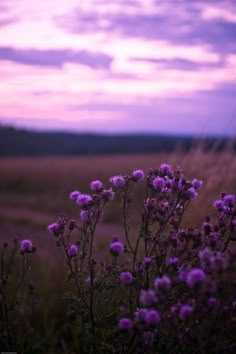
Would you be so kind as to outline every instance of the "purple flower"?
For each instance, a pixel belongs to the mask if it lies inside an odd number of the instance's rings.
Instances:
[[[209,299],[208,297],[207,305],[208,303],[208,307],[213,308],[215,308],[217,304],[217,301],[215,297],[210,297]]]
[[[225,204],[226,205],[230,207],[232,207],[234,205],[235,201],[235,196],[233,195],[225,195],[223,199],[223,200]]]
[[[220,272],[221,272],[225,269],[227,265],[226,258],[224,256],[221,252],[216,252],[211,259],[211,264],[213,271]]]
[[[164,179],[160,177],[156,177],[152,182],[154,188],[159,191],[162,191],[166,184],[165,180]]]
[[[172,169],[170,165],[166,163],[164,163],[160,165],[160,170],[163,174],[167,175],[171,173],[172,173]]]
[[[187,200],[191,200],[195,199],[198,195],[198,194],[194,188],[192,187],[190,188],[189,188],[185,194]]]
[[[115,194],[113,190],[111,188],[107,190],[103,190],[102,192],[102,196],[105,201],[109,201],[114,199]]]
[[[216,200],[215,202],[214,200],[213,207],[219,211],[222,211],[224,206],[224,202],[221,200]]]
[[[192,181],[192,185],[195,190],[199,190],[202,186],[203,185],[203,181],[202,180],[194,179]]]
[[[144,178],[144,174],[143,170],[135,170],[132,174],[132,179],[136,182],[142,181]]]
[[[204,270],[209,272],[211,269],[213,253],[212,252],[209,248],[205,247],[202,251],[200,251],[198,255],[200,259],[200,262],[201,266]]]
[[[181,306],[179,314],[180,319],[184,321],[190,318],[192,314],[193,310],[193,308],[189,305],[185,305]]]
[[[173,315],[177,315],[179,312],[179,307],[176,305],[172,305],[174,306],[171,306],[170,310]]]
[[[127,285],[131,284],[133,281],[133,275],[129,272],[122,272],[119,277],[122,284]]]
[[[131,330],[133,326],[133,322],[129,319],[127,318],[123,318],[119,320],[119,329],[122,331],[129,331]]]
[[[197,268],[193,269],[188,273],[186,281],[189,287],[193,288],[194,287],[200,285],[204,282],[205,278],[205,273],[200,269]]]
[[[171,257],[173,258],[169,258],[167,261],[167,264],[170,265],[176,265],[178,263],[179,259],[179,257]]]
[[[150,289],[148,290],[141,290],[140,297],[139,299],[142,304],[147,307],[151,306],[155,303],[157,302],[157,298],[154,290]]]
[[[32,242],[29,240],[23,240],[22,242],[21,240],[21,244],[20,248],[22,252],[31,252],[33,247]]]
[[[152,326],[156,326],[160,321],[160,315],[158,311],[154,310],[147,310],[146,314],[145,312],[145,316],[144,320],[146,324]]]
[[[109,179],[109,180],[114,187],[118,188],[122,188],[125,184],[125,180],[123,176],[114,176]]]
[[[87,222],[87,223],[91,221],[92,214],[91,213],[89,210],[81,210],[80,213],[80,219],[85,222]]]
[[[136,309],[135,313],[134,314],[136,320],[140,322],[144,322],[145,320],[146,312],[147,314],[148,310],[144,308],[140,308],[142,309]]]
[[[60,235],[59,234],[60,228],[60,224],[55,222],[56,223],[53,223],[49,225],[48,226],[48,231],[52,233],[56,236]]]
[[[203,222],[203,229],[206,235],[209,235],[212,230],[213,226],[211,223],[207,222]]]
[[[92,203],[92,197],[90,195],[86,194],[80,194],[77,198],[76,202],[79,206],[81,208],[90,206]]]
[[[175,178],[171,180],[170,181],[170,186],[173,193],[174,193],[182,189],[182,187],[181,180],[179,180]]]
[[[188,269],[183,267],[182,266],[179,270],[178,275],[179,280],[182,281],[186,281],[187,276],[188,272]]]
[[[68,252],[69,257],[73,257],[76,256],[79,250],[77,246],[75,245],[70,245],[67,252]]]
[[[95,180],[90,183],[90,187],[92,191],[101,191],[103,188],[103,183],[99,180]]]
[[[165,292],[169,290],[171,286],[171,281],[169,277],[165,276],[164,276],[160,278],[156,278],[154,282],[154,287],[157,292]]]
[[[110,251],[114,256],[118,256],[120,254],[124,252],[124,246],[121,242],[117,241],[116,242],[112,242],[110,246]]]
[[[153,258],[149,257],[144,257],[143,262],[145,264],[150,264],[153,260]]]
[[[78,191],[75,191],[71,192],[69,196],[70,198],[71,199],[75,201],[76,201],[78,197],[81,193]]]
[[[211,246],[215,246],[216,244],[217,242],[219,245],[221,236],[219,232],[211,232],[208,236],[208,244]]]
[[[236,219],[234,219],[234,221],[233,219],[230,227],[230,231],[233,231],[231,232],[235,231],[236,227]]]
[[[144,257],[143,262],[144,268],[147,270],[150,266],[153,260],[153,258],[151,257]]]

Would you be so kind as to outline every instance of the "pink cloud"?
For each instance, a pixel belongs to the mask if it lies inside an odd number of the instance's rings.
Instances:
[[[236,56],[233,43],[229,42],[229,51],[222,51],[212,44],[215,34],[198,32],[197,22],[212,24],[219,19],[230,25],[236,23],[236,18],[233,11],[235,7],[232,1],[223,7],[224,2],[218,2],[217,6],[200,1],[193,2],[183,1],[176,3],[174,14],[172,14],[173,2],[165,1],[138,0],[130,2],[119,0],[114,2],[90,0],[83,1],[73,0],[63,0],[53,1],[43,0],[36,2],[29,0],[11,0],[2,2],[5,7],[0,13],[0,23],[6,23],[11,19],[17,19],[0,28],[0,48],[12,51],[16,57],[13,62],[10,57],[0,59],[0,116],[14,123],[15,116],[24,119],[25,124],[30,124],[31,119],[35,118],[38,125],[52,124],[54,116],[73,127],[73,122],[79,122],[83,127],[91,118],[91,113],[97,125],[122,121],[128,119],[129,111],[118,114],[117,110],[105,108],[101,111],[92,109],[96,103],[114,107],[118,105],[149,105],[153,100],[189,97],[196,95],[203,90],[210,92],[216,90],[223,85],[233,85],[236,79]],[[30,65],[17,62],[17,52],[21,49],[21,54],[43,55],[44,61],[47,65],[47,51],[53,55],[59,55],[59,51],[66,50],[79,53],[86,52],[98,63],[97,52],[112,59],[108,66],[87,65],[68,56],[66,60],[61,60],[60,65],[48,67],[36,60]],[[193,64],[183,70],[175,64],[175,60]],[[183,104],[180,111],[186,114],[197,107],[186,105],[185,110]],[[170,31],[169,36],[162,32],[162,27]],[[77,106],[77,112],[67,108]],[[208,35],[208,41],[203,40]],[[223,30],[221,26],[218,33]]]

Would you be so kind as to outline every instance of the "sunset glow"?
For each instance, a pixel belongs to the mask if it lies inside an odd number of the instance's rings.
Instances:
[[[110,2],[106,0],[42,0],[36,3],[29,0],[0,0],[0,121],[4,124],[43,130],[89,131],[106,132],[157,132],[211,134],[236,134],[235,101],[236,87],[236,1],[203,1],[139,0]]]

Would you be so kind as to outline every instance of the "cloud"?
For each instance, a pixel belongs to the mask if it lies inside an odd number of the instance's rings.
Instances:
[[[149,1],[137,1],[127,2],[126,6],[122,1],[118,1],[109,7],[106,1],[98,2],[97,6],[84,8],[79,6],[65,18],[63,18],[63,28],[73,33],[92,33],[96,31],[102,31],[105,33],[111,33],[125,37],[138,38],[148,40],[164,40],[173,44],[192,45],[197,45],[201,44],[210,46],[221,53],[236,51],[235,37],[236,29],[236,4],[232,1],[210,1],[206,3],[203,1],[175,1],[173,6],[173,1]]]
[[[223,61],[219,60],[218,62],[207,62],[209,61],[203,62],[198,62],[191,60],[181,58],[169,59],[162,59],[136,58],[132,58],[132,61],[137,62],[145,62],[158,65],[157,66],[157,68],[160,63],[163,68],[176,69],[186,71],[193,71],[200,70],[204,68],[215,68],[221,66],[219,65],[224,65]]]
[[[7,47],[0,47],[0,60],[8,60],[24,64],[42,66],[62,67],[66,63],[78,63],[94,68],[109,68],[112,58],[109,56],[101,53],[97,53],[86,51],[59,50],[28,50],[18,49]]]
[[[188,1],[156,0],[88,0],[84,1],[72,0],[43,0],[35,2],[28,0],[1,0],[0,11],[0,97],[0,116],[13,120],[17,117],[27,124],[52,126],[53,122],[64,127],[73,127],[73,121],[78,128],[91,125],[91,116],[95,121],[95,125],[100,129],[146,129],[153,125],[153,129],[171,129],[173,122],[180,121],[174,127],[187,130],[200,128],[205,120],[210,119],[209,129],[215,130],[213,122],[222,127],[218,121],[230,119],[235,108],[234,101],[236,90],[234,83],[236,79],[236,44],[235,40],[236,26],[235,16],[236,4],[233,0]]]

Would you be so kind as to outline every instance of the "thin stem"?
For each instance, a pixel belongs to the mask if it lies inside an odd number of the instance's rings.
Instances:
[[[179,202],[179,199],[177,198],[174,206],[168,216],[166,221],[164,225],[161,226],[157,232],[156,231],[154,243],[150,253],[150,256],[152,256],[155,249],[156,245],[158,242],[158,241],[157,237],[164,231],[168,224],[170,219],[173,215],[174,211],[175,211],[177,206]]]
[[[128,189],[126,189],[124,193],[123,203],[122,207],[123,213],[123,224],[125,233],[126,241],[132,253],[134,254],[134,250],[130,242],[129,237],[129,225],[127,223],[129,207],[128,198]]]

